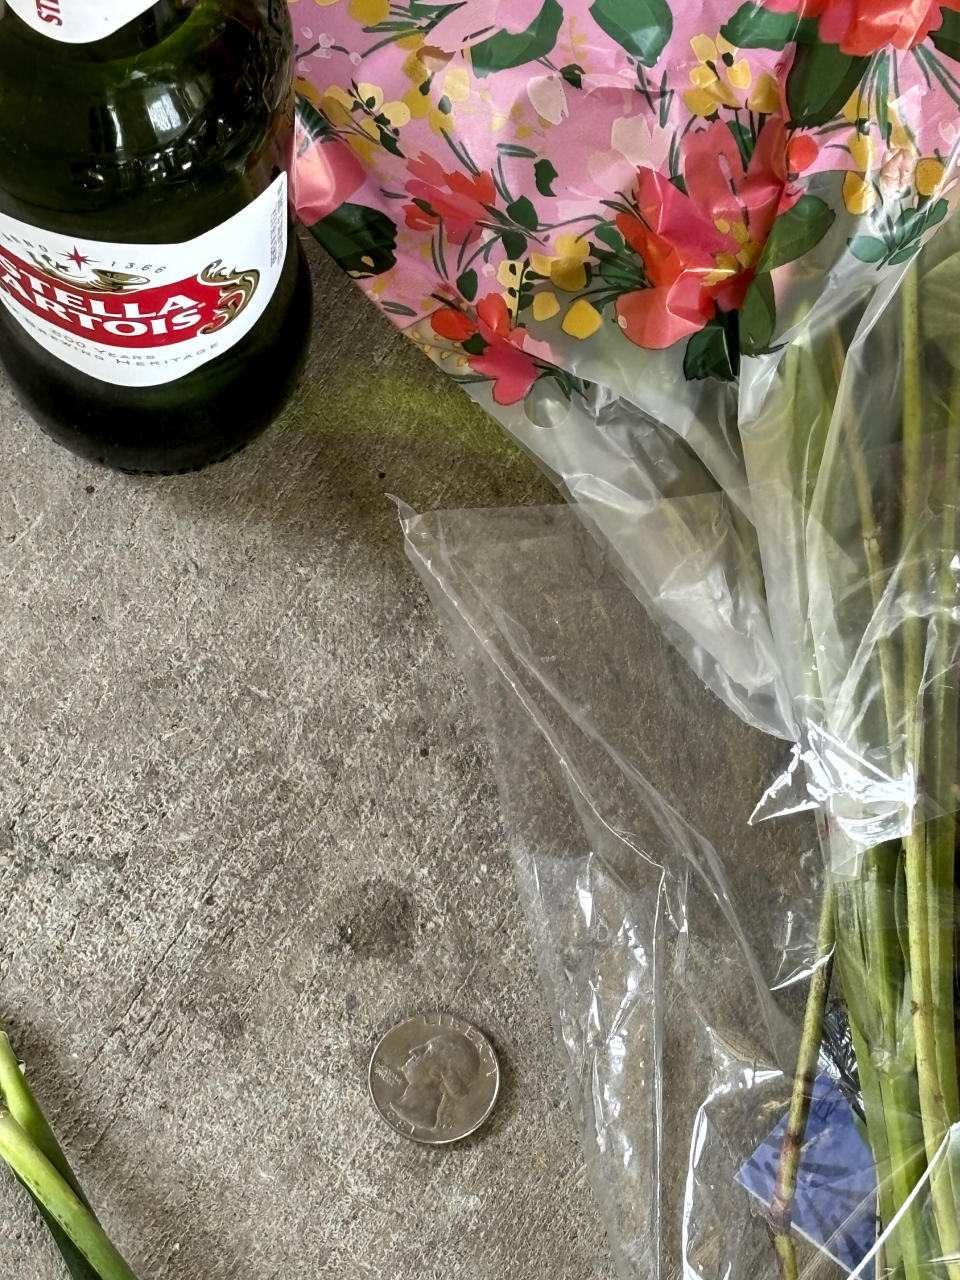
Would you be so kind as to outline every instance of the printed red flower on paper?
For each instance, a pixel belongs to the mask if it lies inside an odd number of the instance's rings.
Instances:
[[[408,171],[412,176],[406,183],[406,189],[416,202],[404,205],[406,224],[413,229],[432,231],[442,222],[448,240],[456,245],[467,243],[480,234],[478,223],[489,219],[488,206],[495,204],[496,192],[492,177],[484,171],[475,175],[462,172],[448,172],[431,156],[423,154],[408,163]]]
[[[532,355],[522,348],[528,333],[523,327],[511,328],[511,314],[503,297],[493,293],[476,303],[476,319],[452,307],[446,307],[431,314],[431,324],[435,334],[464,346],[470,368],[493,382],[493,399],[499,404],[512,404],[523,399],[537,378],[538,370]]]
[[[762,128],[748,167],[744,166],[739,147],[726,124],[718,120],[702,131],[687,133],[683,146],[685,195],[667,178],[648,169],[639,169],[635,213],[619,213],[616,224],[629,245],[641,256],[649,287],[623,294],[616,302],[617,321],[630,341],[649,349],[664,349],[700,330],[720,310],[729,311],[740,308],[777,212],[794,199],[787,187],[785,131],[781,121],[770,119]],[[789,159],[791,165],[810,158],[810,153]]]
[[[895,0],[764,0],[766,9],[783,13],[796,13],[799,18],[819,18],[819,37],[826,43],[838,45],[844,53],[856,56],[867,56],[889,45],[905,50],[913,47],[941,25],[944,10],[960,11],[960,0],[909,0],[899,3]]]

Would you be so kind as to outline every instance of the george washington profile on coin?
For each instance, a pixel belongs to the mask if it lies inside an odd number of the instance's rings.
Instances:
[[[410,1019],[389,1031],[375,1048],[370,1067],[370,1090],[374,1102],[384,1119],[398,1132],[417,1141],[433,1144],[452,1142],[474,1131],[486,1118],[494,1105],[499,1084],[499,1070],[492,1046],[476,1028],[449,1015],[437,1014]]]
[[[468,1094],[480,1072],[480,1057],[470,1041],[460,1033],[443,1032],[412,1050],[401,1070],[408,1084],[403,1094],[389,1105],[402,1120],[429,1129],[437,1129],[441,1124],[444,1105],[448,1100],[463,1098]]]

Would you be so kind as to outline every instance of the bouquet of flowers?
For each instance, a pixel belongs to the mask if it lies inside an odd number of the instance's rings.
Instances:
[[[868,1256],[894,1276],[960,1276],[960,1109],[955,1023],[957,989],[958,473],[960,361],[951,314],[960,281],[953,174],[960,127],[960,4],[869,0],[664,1],[472,0],[459,4],[366,0],[318,6],[296,0],[304,94],[300,201],[315,235],[383,308],[544,464],[606,539],[621,571],[710,686],[748,721],[796,742],[793,764],[766,795],[762,812],[816,811],[827,872],[799,1059],[768,1215],[783,1276],[799,1274],[791,1219],[834,966],[876,1180],[880,1235]]]

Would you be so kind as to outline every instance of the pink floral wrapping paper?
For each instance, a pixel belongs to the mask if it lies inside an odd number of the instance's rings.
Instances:
[[[815,299],[785,300],[802,259],[820,276],[842,264],[848,287],[870,287],[881,270],[910,258],[949,209],[960,96],[960,1],[898,5],[870,0],[778,0],[672,5],[662,0],[465,0],[291,0],[298,48],[303,125],[296,195],[301,218],[366,292],[456,378],[496,411],[523,405],[541,379],[567,399],[594,382],[645,406],[655,386],[670,387],[650,407],[661,419],[680,429],[690,407],[723,395],[715,383],[735,379],[741,356],[769,352]],[[540,393],[527,403],[535,422]]]

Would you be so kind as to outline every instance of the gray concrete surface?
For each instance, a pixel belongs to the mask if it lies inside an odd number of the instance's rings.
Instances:
[[[248,453],[201,475],[135,481],[86,467],[49,444],[0,385],[0,1014],[96,1207],[143,1280],[501,1280],[611,1280],[605,1238],[587,1186],[551,1029],[518,906],[484,743],[440,628],[404,555],[389,490],[420,508],[553,502],[555,492],[470,403],[316,254],[319,317],[307,380],[286,418]],[[502,1103],[483,1136],[442,1153],[407,1145],[372,1115],[364,1088],[367,1057],[377,1035],[402,1014],[443,1005],[479,1022],[496,1040],[506,1073]],[[55,1280],[60,1266],[20,1189],[0,1174],[0,1273],[18,1280]]]

